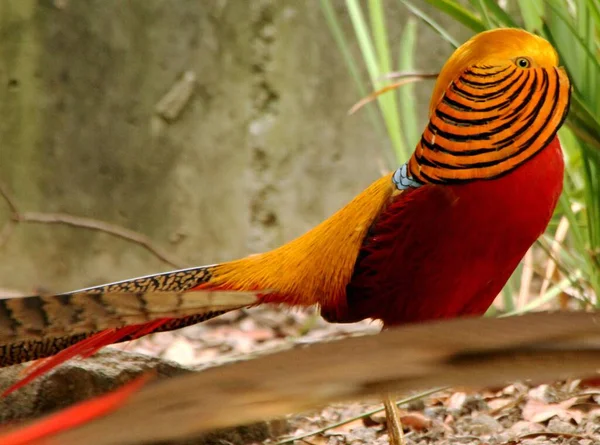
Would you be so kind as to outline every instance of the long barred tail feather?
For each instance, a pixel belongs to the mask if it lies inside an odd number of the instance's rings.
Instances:
[[[30,360],[44,359],[36,362],[28,369],[26,377],[5,391],[4,396],[23,386],[69,359],[77,356],[88,357],[104,346],[141,337],[150,333],[176,329],[210,319],[229,311],[259,303],[259,293],[213,289],[209,286],[214,265],[143,277],[52,296],[34,296],[0,300],[0,366],[6,366]],[[267,295],[269,290],[261,290],[260,295]],[[201,284],[204,288],[198,289]]]

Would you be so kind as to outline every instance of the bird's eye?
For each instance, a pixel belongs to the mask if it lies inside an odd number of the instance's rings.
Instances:
[[[514,60],[517,66],[524,69],[525,68],[529,68],[531,65],[531,63],[529,59],[524,57],[520,57]]]

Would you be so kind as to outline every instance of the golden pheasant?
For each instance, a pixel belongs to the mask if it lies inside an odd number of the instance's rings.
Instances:
[[[338,212],[306,234],[274,250],[230,262],[187,269],[123,281],[56,296],[0,300],[0,366],[55,355],[38,365],[35,371],[12,390],[74,355],[89,355],[107,344],[196,323],[236,308],[265,303],[283,304],[289,306],[320,306],[321,314],[331,322],[352,322],[366,318],[381,319],[386,326],[466,315],[481,315],[488,308],[530,246],[542,234],[550,220],[563,185],[563,160],[557,133],[569,109],[570,81],[559,65],[557,53],[546,40],[519,29],[497,29],[476,35],[455,51],[441,71],[432,94],[429,121],[410,160],[394,172],[379,179]]]

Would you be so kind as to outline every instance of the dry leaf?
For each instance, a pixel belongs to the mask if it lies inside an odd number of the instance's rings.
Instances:
[[[538,400],[545,403],[549,403],[552,401],[552,397],[549,385],[547,384],[542,384],[528,391],[528,398]]]
[[[510,427],[509,430],[514,435],[518,436],[526,434],[541,432],[545,430],[545,427],[537,423],[527,421],[523,420],[519,420]]]
[[[527,401],[522,411],[523,419],[533,422],[544,422],[555,416],[567,421],[574,420],[578,425],[581,421],[583,416],[581,411],[570,409],[578,400],[578,398],[574,397],[559,403],[546,403],[536,399],[531,399]]]
[[[419,431],[429,428],[432,424],[432,420],[420,412],[412,411],[399,410],[400,416],[400,420],[403,426]],[[385,414],[381,413],[371,416],[370,419],[373,425],[382,425],[386,423],[386,419]]]
[[[447,408],[451,410],[458,410],[458,411],[462,409],[466,401],[467,395],[465,392],[455,392],[447,401]]]
[[[352,430],[358,428],[363,428],[364,426],[363,419],[359,418],[347,423],[345,423],[337,427],[333,428],[329,430],[328,431],[332,433],[337,433],[337,434],[350,432]]]
[[[430,428],[432,424],[432,420],[424,415],[418,412],[408,412],[410,413],[403,414],[400,418],[402,425],[418,431],[424,430]]]
[[[488,406],[491,412],[499,412],[505,408],[514,404],[515,398],[501,397],[499,398],[492,399],[487,401]]]
[[[455,420],[454,416],[450,415],[447,415],[444,419],[443,423],[446,425],[454,424]]]

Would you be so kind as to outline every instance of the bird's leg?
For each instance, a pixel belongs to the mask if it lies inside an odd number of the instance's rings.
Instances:
[[[400,417],[400,413],[396,404],[391,395],[385,395],[383,400],[386,417],[386,422],[389,438],[389,445],[406,445],[403,430],[403,428]]]

